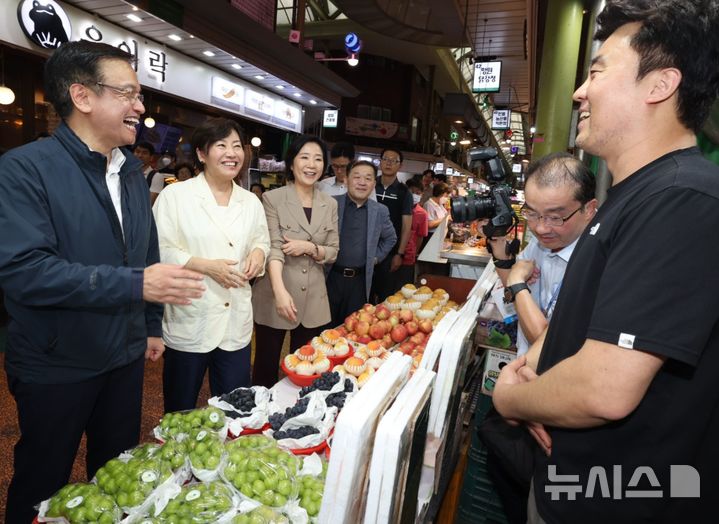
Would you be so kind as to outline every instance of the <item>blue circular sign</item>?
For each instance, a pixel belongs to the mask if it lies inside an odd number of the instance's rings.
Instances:
[[[357,34],[353,33],[349,33],[345,36],[344,41],[346,50],[351,53],[356,53],[360,51],[361,47],[361,42]]]

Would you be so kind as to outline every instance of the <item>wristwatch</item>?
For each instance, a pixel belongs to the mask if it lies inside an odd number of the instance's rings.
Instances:
[[[531,291],[526,283],[522,282],[511,286],[505,287],[504,292],[504,303],[513,303],[515,300],[517,294],[521,291],[526,289],[527,291],[531,293]]]

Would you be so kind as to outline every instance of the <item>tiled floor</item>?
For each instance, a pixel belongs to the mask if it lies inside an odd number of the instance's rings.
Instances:
[[[0,522],[4,522],[5,518],[6,492],[12,475],[12,454],[14,445],[19,435],[17,424],[16,406],[8,390],[6,376],[4,370],[4,354],[0,352]],[[157,423],[163,414],[162,401],[162,362],[153,363],[147,362],[145,373],[142,425],[142,441],[152,441],[152,429]],[[73,468],[72,481],[84,481],[85,459],[85,447],[84,438]],[[198,401],[198,405],[204,405],[209,395],[209,388],[206,379]]]

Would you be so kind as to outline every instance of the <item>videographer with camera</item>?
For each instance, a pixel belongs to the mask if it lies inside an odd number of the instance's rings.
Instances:
[[[505,287],[505,301],[514,303],[519,321],[517,341],[518,356],[526,353],[530,344],[534,342],[546,327],[553,311],[567,265],[579,237],[596,212],[595,179],[587,167],[568,153],[553,153],[531,163],[526,174],[525,201],[521,214],[526,220],[533,237],[524,250],[514,257],[506,237],[488,239],[497,273]]]

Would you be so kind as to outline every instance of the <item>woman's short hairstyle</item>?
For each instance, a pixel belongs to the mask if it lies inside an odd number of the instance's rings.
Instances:
[[[241,142],[244,146],[244,132],[240,124],[233,120],[221,117],[208,119],[193,132],[191,139],[192,149],[195,161],[199,165],[200,163],[196,153],[198,149],[206,154],[212,144],[229,136],[233,131],[237,132]]]
[[[292,171],[292,166],[295,158],[302,148],[309,143],[315,143],[320,147],[323,157],[323,170],[328,164],[328,157],[326,147],[322,140],[315,136],[309,135],[299,135],[290,145],[286,153],[285,160],[285,173],[287,181],[294,181],[294,175]]]
[[[448,185],[447,184],[443,182],[439,182],[433,186],[432,192],[432,196],[436,198],[436,197],[440,197],[445,194],[449,193],[450,190]]]

